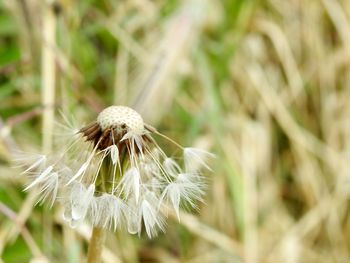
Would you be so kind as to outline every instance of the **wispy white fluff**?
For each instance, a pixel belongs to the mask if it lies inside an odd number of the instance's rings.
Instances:
[[[136,234],[141,232],[141,219],[142,221],[141,215],[139,212],[139,210],[140,204],[136,203],[136,201],[134,198],[130,198],[128,201],[128,206],[129,208],[126,215],[127,215],[127,229],[130,234]]]
[[[162,188],[163,188],[165,184],[161,182],[156,178],[152,178],[149,183],[150,188],[153,193],[158,194]]]
[[[84,218],[83,218],[76,220],[72,218],[72,204],[70,200],[70,199],[64,201],[64,206],[63,219],[69,223],[70,227],[75,228],[77,227],[83,222]]]
[[[46,177],[50,176],[50,174],[52,171],[53,170],[53,166],[48,166],[45,170],[38,174],[36,177],[24,190],[25,191],[29,190],[29,189],[45,180],[46,178]]]
[[[66,137],[68,139],[70,139],[79,135],[78,133],[80,128],[77,121],[72,114],[68,116],[66,115],[61,111],[59,112],[63,120],[63,123],[59,122],[55,122],[59,129],[59,133],[58,135]]]
[[[151,198],[147,199],[146,198],[142,201],[139,209],[140,217],[142,217],[146,232],[149,238],[151,238],[157,235],[158,229],[162,230],[163,232],[164,228],[164,220],[162,216],[157,209],[157,200],[151,200],[156,198],[153,195]]]
[[[185,167],[187,172],[193,172],[198,171],[201,167],[202,166],[209,170],[211,170],[209,166],[207,165],[206,160],[206,159],[210,157],[214,159],[215,155],[204,150],[196,148],[195,148],[188,147],[184,149],[184,157]]]
[[[36,161],[29,167],[24,171],[20,174],[24,174],[40,166],[41,165],[45,164],[45,163],[47,159],[48,158],[44,155],[39,155]]]
[[[142,163],[141,168],[142,166],[143,174],[146,176],[144,177],[153,178],[158,178],[158,179],[162,177],[161,173],[157,165],[153,162],[147,161],[149,162]]]
[[[70,200],[64,200],[63,205],[64,210],[63,213],[63,219],[68,222],[70,222],[72,219],[72,208]]]
[[[72,178],[68,181],[67,185],[71,184],[74,181],[85,172],[89,165],[90,161],[87,161],[84,163],[83,164]]]
[[[110,200],[110,206],[111,208],[109,216],[110,226],[113,222],[113,227],[115,231],[116,229],[116,228],[120,226],[125,222],[125,218],[128,212],[128,207],[124,202],[123,200],[113,195]]]
[[[117,146],[113,144],[113,145],[109,147],[109,149],[111,157],[112,162],[114,165],[119,163],[119,151]]]
[[[40,159],[44,156],[46,157],[46,161],[47,159],[47,155],[35,153],[27,153],[20,151],[16,150],[18,151],[14,151],[13,156],[13,160],[19,168],[20,167],[21,167],[25,169],[28,167],[28,164],[32,164],[36,162],[36,161]]]
[[[66,186],[69,181],[72,177],[73,176],[73,172],[71,168],[65,165],[62,165],[61,169],[58,172],[60,179],[60,181],[61,185],[65,185]]]
[[[38,197],[37,203],[44,203],[42,202],[47,201],[49,202],[49,206],[52,207],[57,197],[59,184],[59,176],[57,172],[53,172],[47,176],[42,180],[40,184],[40,188],[38,193],[39,199]]]
[[[73,220],[77,220],[84,219],[86,215],[94,194],[95,186],[94,184],[91,184],[87,189],[83,184],[79,183],[75,183],[72,188],[70,197],[71,207],[72,218]]]
[[[142,153],[143,149],[142,144],[142,139],[141,135],[143,134],[138,134],[132,131],[128,131],[122,138],[121,141],[128,140],[132,141],[131,142],[132,147],[135,147],[135,143],[139,151]]]
[[[184,198],[186,199],[189,203],[191,199],[196,200],[202,201],[202,196],[204,193],[205,184],[202,179],[198,174],[194,173],[183,173],[179,174],[175,182],[182,185],[188,195],[188,198]]]
[[[183,187],[180,185],[182,184],[174,183],[170,183],[165,189],[162,195],[161,200],[162,200],[166,197],[170,200],[172,204],[178,218],[179,221],[180,219],[179,213],[180,205],[180,201],[182,193]]]
[[[138,202],[140,194],[140,182],[141,184],[140,177],[140,173],[137,168],[133,167],[126,171],[121,181],[122,187],[122,189],[127,197],[129,197],[132,192],[135,196],[135,201]]]
[[[179,221],[180,221],[180,205],[181,199],[194,207],[195,205],[194,201],[202,200],[203,191],[202,186],[203,184],[197,179],[195,175],[187,174],[179,174],[175,181],[168,184],[164,190],[161,197],[161,203],[165,199],[170,201],[175,211]]]
[[[143,218],[147,234],[151,239],[156,233],[155,227],[157,223],[157,216],[154,210],[154,209],[148,201],[144,200],[143,200],[140,208],[140,212]]]
[[[114,231],[121,225],[125,222],[125,219],[128,212],[128,208],[126,204],[125,204],[123,200],[111,194],[106,194],[106,193],[101,196],[94,198],[91,203],[91,211],[90,216],[93,224],[102,227],[110,229],[114,229]]]
[[[138,135],[133,132],[133,131],[129,131],[122,137],[121,141],[123,141],[127,140],[131,143],[128,145],[132,146],[128,149],[128,151],[130,155],[130,161],[132,165],[135,165],[137,161],[136,160],[136,156],[137,154],[135,150],[135,142],[134,138],[138,136]]]
[[[166,158],[163,163],[163,165],[166,171],[170,176],[175,177],[180,173],[181,173],[181,169],[179,165],[171,158]]]

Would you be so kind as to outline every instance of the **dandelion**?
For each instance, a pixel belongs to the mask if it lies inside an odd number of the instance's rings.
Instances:
[[[163,231],[165,226],[166,208],[173,208],[180,221],[180,208],[186,206],[196,207],[196,201],[203,201],[204,185],[200,172],[201,167],[210,169],[205,159],[214,155],[203,150],[183,147],[159,132],[154,128],[144,122],[142,118],[136,111],[124,106],[112,106],[105,109],[98,115],[97,120],[82,128],[74,133],[68,133],[70,137],[66,145],[59,149],[58,154],[48,155],[37,155],[27,167],[23,173],[29,176],[32,180],[25,189],[26,191],[35,188],[39,191],[38,202],[48,201],[51,206],[55,201],[59,201],[64,207],[64,218],[74,228],[86,219],[95,227],[115,230],[124,227],[131,233],[140,235],[143,229],[150,238],[156,236],[159,230]],[[170,158],[157,143],[155,137],[165,139],[174,144],[183,152],[183,158]]]

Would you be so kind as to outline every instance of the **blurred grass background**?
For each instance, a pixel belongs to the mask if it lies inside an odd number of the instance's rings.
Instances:
[[[54,119],[60,120],[59,110],[83,123],[93,120],[101,109],[112,104],[130,105],[139,111],[148,122],[183,145],[193,145],[215,152],[218,158],[212,162],[213,173],[206,173],[209,184],[205,201],[198,212],[183,214],[181,223],[169,218],[167,232],[152,240],[119,232],[109,234],[103,256],[104,262],[342,262],[350,262],[350,220],[349,215],[350,177],[348,165],[350,156],[350,0],[222,0],[170,0],[166,1],[132,0],[127,1],[99,0],[76,1],[72,0],[0,0],[0,253],[2,262],[83,262],[86,251],[89,226],[71,230],[62,220],[60,207],[49,210],[44,206],[34,206],[34,195],[21,192],[25,181],[18,169],[12,168],[11,155],[17,149],[28,151],[37,150],[50,151],[55,130]]]

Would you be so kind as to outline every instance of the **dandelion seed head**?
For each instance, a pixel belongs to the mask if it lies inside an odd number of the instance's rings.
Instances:
[[[100,126],[102,130],[104,130],[110,127],[115,127],[119,126],[126,125],[128,129],[129,129],[135,133],[140,134],[144,131],[144,123],[141,115],[132,109],[128,107],[122,106],[111,106],[101,111],[97,118],[97,122]]]
[[[180,210],[184,207],[196,207],[197,201],[203,201],[204,185],[199,172],[201,168],[210,169],[207,160],[212,154],[196,148],[185,148],[175,142],[144,122],[140,114],[128,107],[122,106],[112,106],[105,109],[97,116],[97,120],[80,129],[73,137],[52,156],[40,155],[29,158],[31,162],[23,167],[24,173],[32,179],[24,190],[38,188],[39,198],[38,202],[48,201],[50,206],[55,202],[58,196],[64,207],[64,218],[72,227],[76,227],[86,219],[93,225],[113,230],[124,227],[132,234],[140,234],[143,228],[150,238],[156,236],[159,231],[164,231],[168,208],[172,209],[180,221]],[[162,149],[155,139],[157,135],[180,148],[183,156],[168,156],[166,149]]]

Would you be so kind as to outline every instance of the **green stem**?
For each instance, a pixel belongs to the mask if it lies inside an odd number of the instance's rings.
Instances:
[[[88,254],[87,263],[100,263],[101,261],[102,252],[105,239],[105,232],[102,228],[96,227],[94,227],[92,233],[91,240],[90,238],[90,243],[88,249]]]

